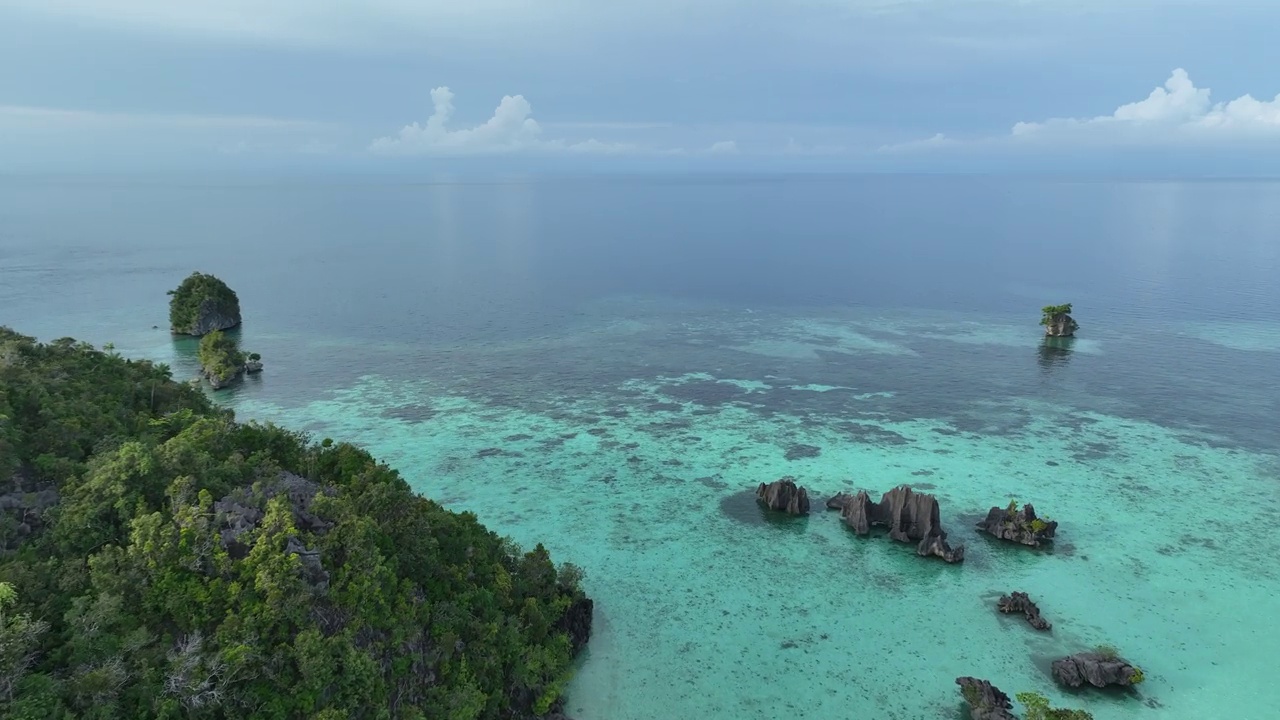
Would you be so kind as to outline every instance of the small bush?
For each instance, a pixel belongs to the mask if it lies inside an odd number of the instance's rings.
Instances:
[[[1040,324],[1046,326],[1052,324],[1055,318],[1060,315],[1069,315],[1072,311],[1072,304],[1068,303],[1067,304],[1046,306],[1042,308],[1042,317]]]

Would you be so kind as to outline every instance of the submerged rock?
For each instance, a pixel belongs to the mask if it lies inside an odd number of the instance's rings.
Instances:
[[[872,526],[888,527],[890,537],[899,542],[917,542],[917,554],[924,556],[936,556],[949,563],[962,562],[964,555],[964,547],[951,548],[946,541],[947,533],[941,528],[939,505],[932,495],[914,492],[909,486],[902,485],[884,494],[879,504],[872,502],[865,490],[852,496],[842,493],[828,500],[828,508],[840,507],[842,520],[859,535],[868,535]]]
[[[756,493],[758,500],[770,509],[784,512],[794,515],[801,515],[809,513],[810,505],[807,490],[796,485],[793,478],[785,477],[771,483],[761,483],[758,487]]]
[[[977,525],[977,529],[1000,539],[1034,547],[1053,540],[1058,522],[1038,517],[1032,505],[1028,503],[1019,510],[1015,501],[1005,508],[992,507],[984,520]]]
[[[1052,627],[1049,622],[1042,618],[1038,607],[1029,597],[1026,593],[1014,591],[1011,595],[1002,595],[997,604],[998,611],[1005,614],[1021,613],[1032,627],[1038,630],[1048,630]]]
[[[970,677],[961,677],[954,680],[960,687],[963,696],[970,709],[970,719],[975,720],[1018,720],[1009,710],[1013,706],[1009,697],[988,681]]]
[[[1069,656],[1052,663],[1052,673],[1055,681],[1068,687],[1077,688],[1087,684],[1101,688],[1115,686],[1126,687],[1138,684],[1144,680],[1142,671],[1112,652],[1087,652]]]

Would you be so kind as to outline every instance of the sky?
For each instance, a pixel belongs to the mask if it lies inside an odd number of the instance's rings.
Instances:
[[[1231,176],[1280,175],[1280,2],[1262,0],[400,0],[0,0],[0,173],[321,169],[394,173],[436,169],[897,171],[906,172],[1015,172]]]

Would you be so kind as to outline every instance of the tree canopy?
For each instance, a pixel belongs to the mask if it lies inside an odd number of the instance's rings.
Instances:
[[[577,585],[580,569],[554,566],[542,545],[527,552],[488,530],[470,513],[454,513],[415,493],[396,472],[353,445],[308,437],[268,424],[238,422],[195,389],[172,381],[165,366],[134,361],[66,339],[44,345],[0,327],[0,640],[0,717],[18,719],[217,718],[390,718],[511,719],[533,717],[555,710],[574,656],[589,632],[591,605]]]
[[[1040,324],[1046,326],[1052,324],[1056,318],[1062,315],[1069,315],[1072,311],[1072,303],[1066,303],[1066,304],[1046,306],[1042,308],[1042,316]]]

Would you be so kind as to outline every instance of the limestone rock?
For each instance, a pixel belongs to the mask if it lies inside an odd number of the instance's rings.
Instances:
[[[1013,706],[1009,697],[988,681],[970,677],[961,677],[954,680],[960,687],[963,696],[970,709],[970,719],[975,720],[1018,720],[1009,710]]]
[[[1049,321],[1045,326],[1045,335],[1049,337],[1072,337],[1079,327],[1078,323],[1067,313],[1059,313],[1052,316]]]
[[[1055,680],[1060,684],[1076,689],[1086,684],[1101,688],[1113,686],[1127,687],[1141,682],[1143,678],[1141,671],[1123,659],[1111,653],[1087,652],[1069,656],[1052,663],[1052,673]]]
[[[37,481],[33,472],[29,472],[24,468],[14,473],[7,483],[0,481],[0,512],[0,516],[7,515],[13,523],[13,535],[7,538],[0,534],[0,549],[15,549],[27,538],[43,529],[46,525],[46,512],[55,506],[60,500],[57,490],[49,483],[41,483]]]
[[[1054,521],[1038,518],[1033,506],[1028,503],[1018,510],[1015,504],[1005,508],[992,507],[985,519],[977,525],[977,529],[1000,539],[1034,547],[1053,540],[1058,523]]]
[[[193,324],[181,332],[188,335],[201,336],[205,335],[216,330],[226,330],[239,326],[242,322],[238,307],[233,310],[224,302],[214,298],[206,298],[200,302],[195,320]]]
[[[917,554],[924,556],[937,556],[950,563],[961,562],[964,556],[964,547],[951,548],[946,541],[947,533],[941,528],[939,507],[936,498],[928,494],[915,492],[908,486],[902,485],[884,494],[879,503],[873,503],[865,490],[852,496],[842,493],[828,501],[828,507],[840,506],[842,520],[859,535],[869,535],[872,526],[886,526],[891,538],[898,541],[917,543]]]
[[[772,483],[761,483],[757,489],[757,499],[770,509],[784,512],[794,515],[801,515],[808,514],[810,506],[807,490],[796,485],[793,478],[785,477]]]
[[[1026,593],[1014,591],[1011,595],[1004,595],[997,601],[997,608],[1001,613],[1008,614],[1021,613],[1032,627],[1038,630],[1050,630],[1051,624],[1042,617],[1038,607],[1029,597]]]
[[[285,555],[298,555],[301,561],[303,570],[303,577],[316,591],[323,592],[329,588],[329,574],[323,567],[319,551],[307,549],[296,536],[290,536],[287,541]]]
[[[580,596],[574,600],[557,624],[558,629],[568,634],[571,644],[571,653],[576,656],[587,644],[590,638],[592,628],[594,605],[594,601],[585,596]]]

